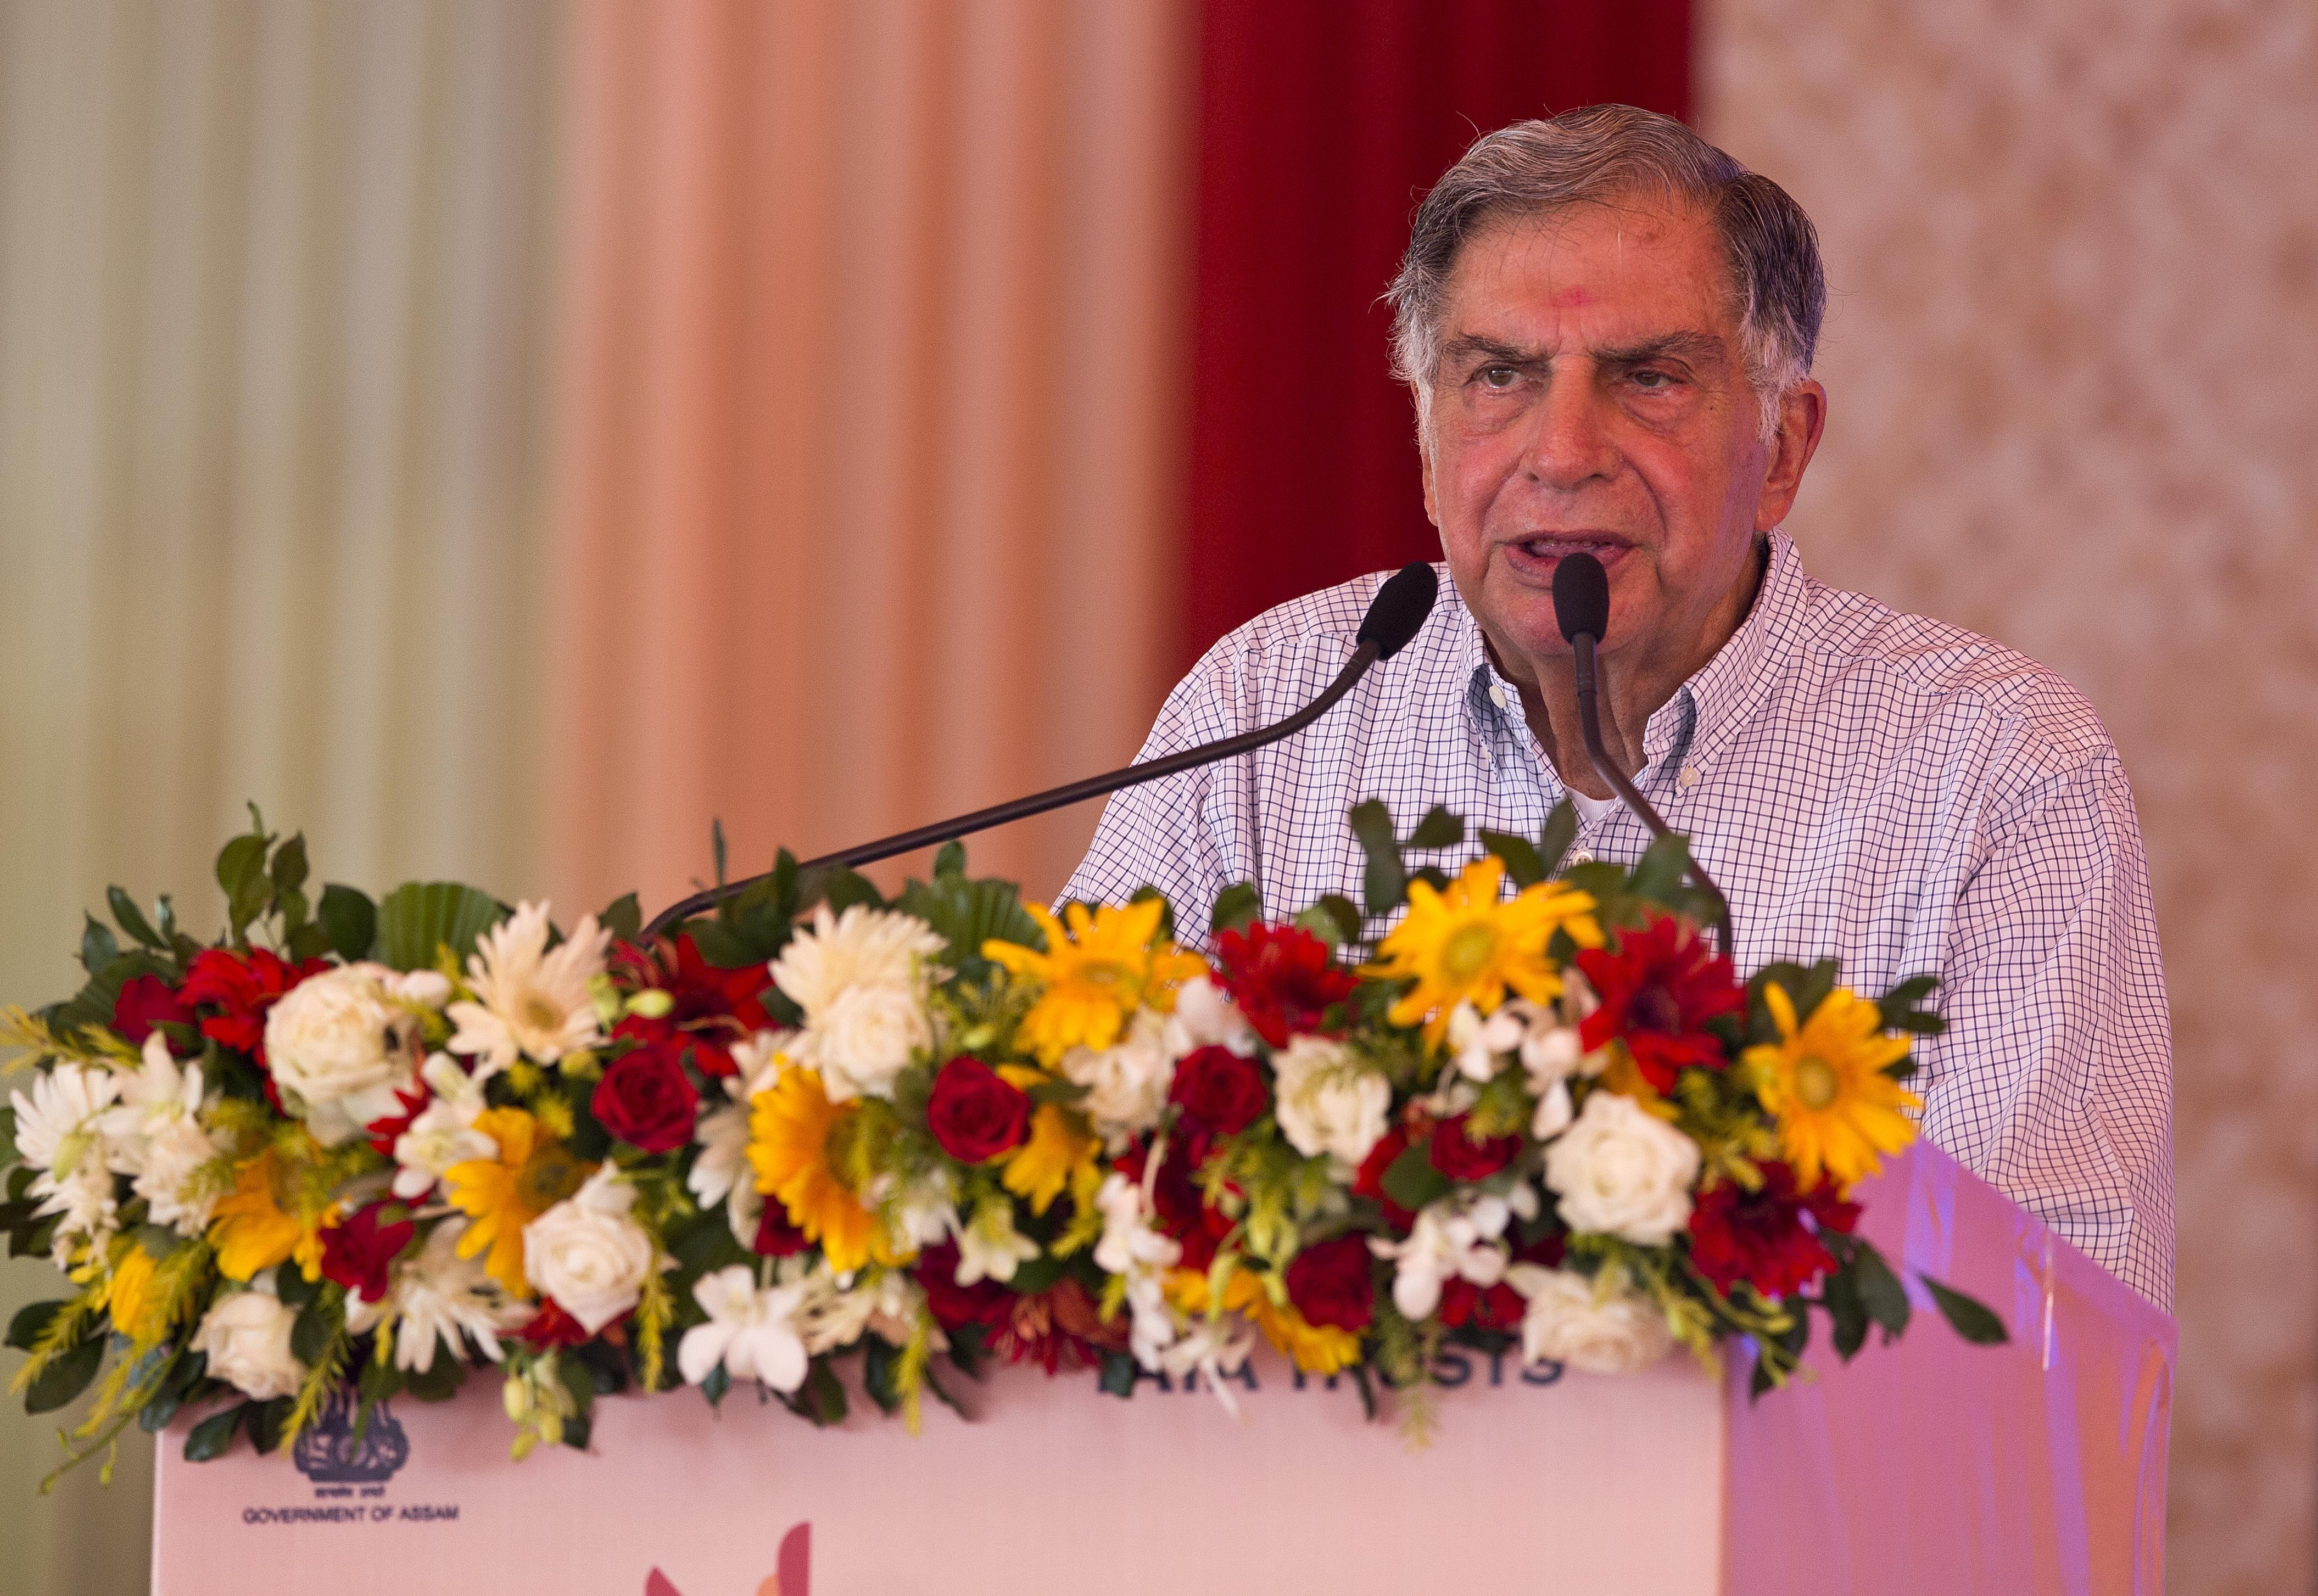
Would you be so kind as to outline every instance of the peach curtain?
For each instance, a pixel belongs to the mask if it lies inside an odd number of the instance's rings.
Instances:
[[[809,856],[1129,758],[1163,690],[1177,510],[1187,191],[1184,9],[1165,0],[984,0],[984,4],[590,0],[575,16],[562,417],[547,846],[557,893],[589,908],[633,885],[654,909],[710,873],[710,818],[722,817],[735,874],[766,867],[780,843]],[[977,842],[975,865],[1056,890],[1093,826],[1092,805]]]

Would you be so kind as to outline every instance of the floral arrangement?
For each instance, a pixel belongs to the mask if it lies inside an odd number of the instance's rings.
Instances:
[[[0,1129],[9,1251],[52,1258],[70,1287],[7,1326],[28,1411],[58,1410],[94,1387],[66,1464],[201,1408],[185,1455],[279,1447],[337,1403],[446,1399],[487,1363],[502,1381],[518,1457],[541,1441],[585,1446],[592,1402],[618,1391],[752,1386],[822,1424],[847,1410],[837,1360],[859,1358],[853,1387],[914,1422],[922,1398],[992,1358],[1091,1370],[1121,1396],[1145,1374],[1204,1375],[1220,1394],[1257,1339],[1426,1425],[1428,1367],[1445,1342],[1608,1374],[1744,1337],[1758,1394],[1792,1374],[1817,1309],[1843,1355],[1907,1325],[1909,1295],[1855,1226],[1852,1187],[1911,1139],[1909,1036],[1936,1030],[1925,979],[1872,1000],[1838,988],[1834,964],[1772,965],[1744,983],[1702,937],[1677,838],[1627,867],[1559,865],[1575,829],[1566,805],[1535,838],[1486,832],[1454,875],[1413,858],[1467,853],[1465,825],[1437,809],[1404,838],[1373,802],[1351,817],[1368,856],[1362,903],[1329,897],[1287,924],[1262,921],[1252,887],[1222,895],[1207,960],[1179,946],[1164,901],[1047,913],[1002,883],[968,879],[956,845],[891,901],[858,874],[779,867],[708,916],[646,940],[633,896],[560,932],[547,909],[445,883],[407,885],[377,902],[337,883],[310,896],[305,845],[255,827],[220,856],[227,931],[207,946],[116,889],[81,941],[88,983],[68,1002],[4,1016],[16,1079]],[[2003,1335],[1980,1305],[1927,1280],[1949,1320],[1975,1340]]]

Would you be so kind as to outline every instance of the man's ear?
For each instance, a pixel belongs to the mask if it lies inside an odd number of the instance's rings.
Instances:
[[[1419,453],[1424,505],[1428,519],[1438,530],[1441,519],[1438,512],[1433,477],[1432,443],[1429,427],[1429,407],[1415,384],[1410,384],[1410,390],[1416,417],[1416,441]]]
[[[1765,533],[1782,524],[1794,503],[1805,471],[1823,435],[1827,415],[1827,396],[1823,384],[1806,378],[1782,399],[1779,427],[1766,452],[1765,479],[1756,516],[1756,531]]]

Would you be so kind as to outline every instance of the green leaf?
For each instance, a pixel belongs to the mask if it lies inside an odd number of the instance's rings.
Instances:
[[[902,1394],[898,1387],[899,1353],[878,1336],[871,1335],[864,1338],[865,1358],[863,1374],[864,1390],[872,1400],[887,1416],[895,1413],[902,1405]]]
[[[1453,1184],[1431,1163],[1428,1143],[1407,1147],[1388,1168],[1380,1182],[1386,1196],[1397,1206],[1414,1214],[1449,1193]]]
[[[1483,829],[1478,834],[1484,848],[1502,861],[1507,875],[1516,889],[1525,888],[1547,878],[1545,865],[1535,846],[1527,839],[1514,834]]]
[[[809,1405],[809,1415],[820,1425],[832,1425],[841,1422],[847,1415],[849,1406],[846,1395],[828,1361],[822,1358],[813,1360],[805,1386],[801,1394]]]
[[[108,888],[108,903],[116,922],[123,932],[138,942],[150,948],[160,949],[166,947],[164,939],[154,929],[131,897],[118,885]]]
[[[321,1359],[343,1321],[321,1302],[318,1301],[300,1312],[293,1322],[291,1340],[292,1354],[301,1362],[310,1367]]]
[[[294,1404],[294,1397],[285,1395],[262,1403],[252,1403],[247,1409],[246,1428],[256,1451],[261,1456],[269,1455],[278,1448],[283,1437],[283,1430]]]
[[[301,888],[309,874],[307,851],[302,833],[293,836],[276,849],[272,859],[270,874],[276,892],[280,893],[294,892]]]
[[[1855,1270],[1859,1294],[1866,1314],[1882,1329],[1886,1342],[1905,1333],[1912,1309],[1902,1284],[1875,1248],[1863,1241],[1855,1242]]]
[[[1919,1273],[1918,1278],[1929,1289],[1940,1312],[1962,1339],[1973,1345],[1999,1345],[2008,1343],[2009,1337],[2005,1324],[1993,1312],[1974,1298],[1955,1290],[1931,1277]]]
[[[1103,1358],[1099,1381],[1099,1391],[1124,1399],[1133,1397],[1138,1369],[1131,1351],[1113,1350],[1106,1353]]]
[[[4,1339],[4,1346],[30,1351],[36,1344],[39,1337],[57,1314],[68,1305],[63,1301],[34,1302],[22,1307],[11,1319]]]
[[[329,947],[344,961],[353,962],[367,959],[375,942],[378,915],[376,908],[368,896],[355,889],[338,883],[329,883],[324,888],[319,909],[319,922],[328,939]]]
[[[749,939],[732,927],[717,919],[702,919],[689,922],[687,928],[699,954],[710,965],[721,969],[738,969],[762,962]]]
[[[243,1402],[228,1407],[196,1424],[188,1434],[183,1454],[188,1462],[203,1462],[223,1456],[229,1450],[234,1435],[248,1410],[257,1404]]]
[[[638,895],[631,891],[608,905],[597,917],[599,925],[610,931],[616,940],[633,942],[640,934],[643,921]]]
[[[391,1399],[404,1389],[403,1372],[391,1362],[380,1363],[373,1351],[373,1355],[363,1359],[356,1389],[363,1403],[369,1405]],[[443,1361],[439,1352],[437,1361]]]
[[[268,840],[261,831],[236,837],[222,847],[216,863],[215,875],[229,901],[245,893],[250,882],[263,876]]]
[[[1337,894],[1325,894],[1311,907],[1297,916],[1293,923],[1335,946],[1343,946],[1359,942],[1361,926],[1361,913],[1348,899]]]
[[[937,869],[931,882],[911,880],[897,901],[901,910],[924,919],[949,946],[948,962],[953,969],[972,979],[989,966],[982,949],[993,940],[1035,947],[1039,940],[1038,926],[1020,902],[1019,889],[1005,882],[970,880],[960,872]]]
[[[1348,821],[1368,860],[1363,875],[1363,899],[1368,913],[1381,916],[1400,903],[1406,892],[1406,874],[1388,807],[1379,800],[1368,800],[1351,810]]]
[[[1628,889],[1635,895],[1667,908],[1681,908],[1689,860],[1687,842],[1678,835],[1655,839],[1631,870]]]
[[[1938,987],[1936,976],[1920,975],[1900,982],[1882,998],[1879,1005],[1879,1020],[1883,1029],[1923,1035],[1937,1035],[1945,1029],[1945,1022],[1938,1015],[1924,1008],[1923,1003]]]
[[[953,876],[963,877],[966,870],[966,852],[963,842],[954,839],[943,845],[938,851],[933,863],[933,874],[938,879]]]
[[[1822,1289],[1823,1299],[1832,1319],[1832,1344],[1839,1358],[1847,1362],[1864,1347],[1869,1319],[1859,1288],[1855,1270],[1846,1269],[1827,1275]]]
[[[1241,882],[1226,887],[1217,895],[1211,916],[1210,930],[1217,935],[1243,928],[1261,917],[1262,908],[1260,892],[1252,883]]]
[[[721,1361],[703,1380],[700,1388],[703,1395],[713,1410],[719,1407],[731,1385],[731,1375]]]
[[[1439,849],[1455,847],[1465,841],[1466,824],[1462,818],[1442,805],[1434,805],[1424,815],[1406,840],[1406,847],[1415,849]]]
[[[728,848],[720,817],[712,817],[712,847],[715,885],[721,888],[728,883]]]
[[[1541,829],[1538,852],[1546,874],[1550,876],[1559,871],[1577,834],[1578,823],[1574,801],[1565,797],[1549,814]]]
[[[112,931],[91,916],[85,916],[85,925],[80,951],[80,960],[85,970],[93,976],[120,955],[118,943]]]
[[[149,1401],[138,1412],[139,1427],[148,1434],[157,1434],[166,1428],[180,1409],[183,1399],[175,1392],[164,1391]]]
[[[53,1411],[67,1404],[85,1389],[102,1365],[105,1344],[102,1337],[90,1337],[50,1362],[25,1390],[24,1412],[35,1414]]]
[[[457,1359],[438,1355],[427,1371],[411,1370],[404,1373],[404,1386],[416,1400],[431,1403],[449,1401],[456,1394],[464,1378],[464,1367]]]
[[[438,946],[447,946],[454,956],[463,960],[472,952],[480,935],[499,922],[508,911],[487,893],[454,883],[411,883],[395,889],[377,906],[375,957],[396,970],[406,971],[435,968]]]

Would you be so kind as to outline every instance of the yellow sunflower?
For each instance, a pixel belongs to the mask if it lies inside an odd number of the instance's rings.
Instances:
[[[1580,947],[1598,947],[1603,940],[1593,896],[1558,882],[1536,883],[1502,902],[1503,865],[1494,855],[1472,861],[1443,892],[1420,881],[1410,883],[1407,917],[1379,944],[1379,958],[1361,973],[1388,980],[1415,979],[1415,983],[1389,1010],[1391,1023],[1406,1027],[1423,1018],[1427,1044],[1438,1045],[1447,1029],[1449,1015],[1460,1001],[1469,1001],[1479,1013],[1491,1013],[1511,991],[1541,1003],[1552,1000],[1562,990],[1559,971],[1546,955],[1555,930],[1565,930]]]
[[[1775,1117],[1783,1153],[1806,1191],[1818,1185],[1823,1170],[1843,1193],[1880,1167],[1879,1154],[1896,1152],[1915,1139],[1916,1131],[1902,1111],[1921,1107],[1921,1100],[1884,1071],[1910,1051],[1907,1038],[1883,1035],[1878,1006],[1842,989],[1831,991],[1800,1027],[1792,1000],[1774,982],[1765,986],[1765,997],[1783,1040],[1746,1049],[1740,1062],[1754,1071],[1763,1102]]]
[[[1074,1045],[1100,1050],[1111,1046],[1138,1005],[1171,1010],[1175,985],[1206,972],[1204,962],[1157,936],[1163,905],[1155,899],[1121,907],[1067,905],[1065,925],[1040,906],[1025,905],[1045,933],[1046,952],[996,939],[984,942],[983,954],[1014,974],[1034,978],[1046,989],[1020,1023],[1020,1044],[1051,1067]]]
[[[1002,1170],[1002,1182],[1010,1192],[1029,1199],[1034,1213],[1043,1215],[1067,1184],[1072,1188],[1075,1204],[1084,1212],[1102,1176],[1097,1157],[1102,1144],[1084,1125],[1082,1117],[1056,1104],[1040,1104],[1033,1113],[1028,1138],[1009,1158]]]
[[[1223,1290],[1222,1311],[1242,1313],[1271,1344],[1307,1374],[1332,1376],[1361,1360],[1360,1336],[1335,1326],[1312,1324],[1289,1304],[1273,1302],[1259,1276],[1244,1269],[1232,1272]],[[1196,1316],[1206,1314],[1208,1305],[1208,1277],[1199,1270],[1179,1270],[1170,1273],[1163,1284],[1170,1301],[1184,1313]]]
[[[595,1167],[573,1156],[559,1140],[546,1134],[535,1116],[518,1107],[487,1108],[476,1117],[474,1127],[498,1143],[498,1156],[452,1165],[443,1178],[451,1204],[474,1219],[457,1242],[457,1256],[469,1259],[489,1248],[485,1269],[515,1296],[528,1296],[531,1288],[525,1271],[523,1232],[533,1220],[583,1186]]]
[[[756,1188],[783,1204],[790,1219],[810,1241],[819,1242],[831,1269],[841,1273],[859,1269],[872,1260],[890,1265],[904,1261],[907,1255],[894,1251],[876,1215],[864,1206],[839,1172],[845,1162],[845,1140],[854,1133],[860,1106],[858,1100],[831,1103],[816,1070],[797,1066],[783,1071],[774,1085],[751,1098],[749,1160],[756,1173]]]
[[[320,1233],[337,1219],[337,1208],[325,1197],[299,1188],[306,1184],[272,1146],[234,1168],[234,1189],[216,1201],[211,1234],[221,1274],[245,1283],[264,1269],[293,1259],[306,1280],[319,1279],[322,1255]]]

